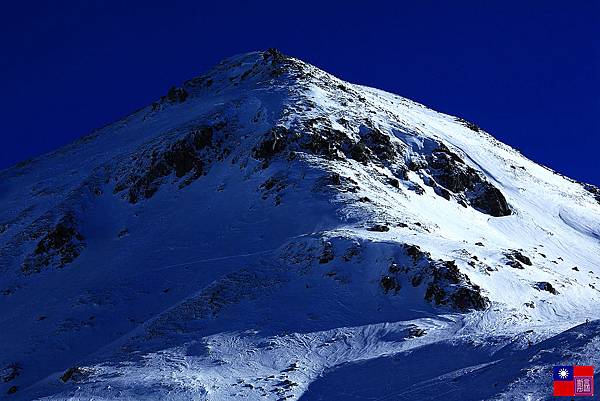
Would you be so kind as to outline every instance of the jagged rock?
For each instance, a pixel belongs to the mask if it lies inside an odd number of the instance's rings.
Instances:
[[[289,133],[285,127],[275,127],[265,134],[262,141],[253,149],[253,157],[259,160],[268,161],[286,149],[286,143]]]
[[[508,260],[506,264],[512,267],[520,269],[524,269],[523,264],[530,266],[532,266],[532,262],[531,262],[530,258],[524,255],[520,251],[514,250],[509,251],[511,252],[504,253]]]
[[[396,142],[393,142],[390,135],[386,134],[375,128],[367,128],[362,130],[360,143],[383,165],[389,165],[398,159],[403,151]]]
[[[386,225],[381,224],[377,224],[367,228],[368,231],[379,232],[385,232],[389,231],[389,227]]]
[[[319,263],[321,264],[325,264],[333,260],[334,256],[333,247],[331,243],[327,241],[328,242],[324,242],[323,246],[323,250],[319,259]]]
[[[416,275],[411,278],[411,284],[413,287],[417,287],[421,284],[423,280],[423,276],[421,275]]]
[[[196,150],[201,150],[205,148],[210,145],[211,145],[214,131],[213,127],[207,126],[195,129],[190,132],[190,137],[193,143]]]
[[[8,365],[3,369],[0,372],[0,376],[3,382],[6,383],[11,381],[18,377],[22,369],[20,365],[19,364],[15,362]]]
[[[420,247],[416,245],[402,244],[404,245],[402,245],[406,253],[415,263],[423,257],[428,258],[429,254],[425,252],[421,251]]]
[[[337,191],[344,192],[357,192],[359,188],[355,180],[349,177],[343,176],[337,173],[332,173],[320,180],[320,185],[317,186],[317,188],[324,186],[329,186],[334,187]],[[364,201],[365,196],[361,201]]]
[[[482,182],[479,187],[472,192],[470,200],[473,207],[494,217],[501,217],[511,215],[512,212],[503,194],[491,184],[487,182]]]
[[[271,77],[277,77],[281,75],[286,71],[286,67],[290,61],[290,59],[278,50],[273,48],[263,52],[263,59],[270,62],[272,68],[271,71]]]
[[[456,290],[451,296],[451,300],[452,304],[456,309],[461,310],[484,310],[488,306],[488,302],[486,298],[481,295],[480,291],[481,291],[480,287],[476,285],[472,285],[472,287],[461,287]]]
[[[427,333],[426,330],[415,325],[413,325],[408,329],[409,338],[421,337],[425,335]]]
[[[394,178],[391,178],[387,180],[388,184],[389,184],[395,188],[399,189],[400,187],[400,183],[398,179]]]
[[[371,128],[363,128],[359,141],[352,140],[347,133],[332,128],[330,121],[323,118],[313,118],[303,122],[303,125],[293,132],[285,127],[279,126],[271,129],[253,151],[253,157],[266,163],[286,149],[305,152],[331,160],[337,160],[345,158],[349,158],[364,164],[375,162],[381,165],[392,167],[394,173],[405,179],[407,170],[401,157],[402,149],[397,143],[392,141],[390,135]]]
[[[181,189],[206,173],[208,164],[212,161],[209,154],[212,150],[214,159],[221,159],[230,152],[227,148],[214,143],[213,136],[216,129],[221,129],[222,124],[215,127],[204,126],[190,130],[186,136],[174,142],[165,149],[155,149],[151,151],[149,158],[144,155],[138,158],[138,166],[119,180],[114,189],[113,193],[118,193],[127,189],[127,200],[134,205],[142,199],[150,199],[156,192],[162,183],[162,179],[172,174],[177,178],[187,177],[180,186]]]
[[[524,267],[519,261],[510,259],[512,260],[508,260],[506,264],[509,266],[514,267],[512,268],[523,270],[524,268]]]
[[[449,200],[451,199],[451,195],[449,191],[444,188],[437,185],[434,185],[434,190],[436,193],[437,194],[447,200]]]
[[[391,273],[396,273],[400,272],[401,269],[397,262],[392,262],[388,268],[388,271]]]
[[[354,257],[360,255],[360,245],[358,244],[352,244],[346,251],[343,257],[343,260],[347,262],[351,261]]]
[[[389,276],[383,276],[380,281],[381,286],[383,287],[384,291],[386,294],[391,291],[394,291],[396,294],[401,289],[401,285],[400,284],[396,279],[395,277]]]
[[[187,91],[183,88],[176,87],[172,86],[169,90],[166,96],[166,98],[169,102],[176,103],[182,103],[187,99],[189,95]]]
[[[436,193],[448,200],[452,197],[449,191],[455,194],[462,194],[467,201],[477,210],[495,217],[507,216],[512,213],[502,193],[473,168],[465,164],[463,160],[440,142],[437,147],[430,155],[426,155],[427,167],[422,167],[414,162],[410,165],[412,169],[427,168],[431,178],[424,177],[425,184],[433,187]]]
[[[488,306],[489,302],[481,293],[480,287],[471,283],[467,276],[460,272],[454,261],[441,261],[433,264],[431,268],[433,277],[426,290],[425,299],[438,305],[449,305],[458,310],[483,310]]]
[[[282,197],[280,192],[284,190],[287,186],[286,182],[281,178],[275,177],[271,177],[266,181],[260,185],[260,188],[263,192],[262,199],[267,199],[271,194],[275,194],[276,204],[277,206],[281,201]]]
[[[75,366],[67,369],[60,378],[65,383],[70,380],[76,382],[80,381],[84,379],[89,376],[93,372],[88,368]]]
[[[584,189],[591,193],[599,204],[600,204],[600,188],[594,185],[590,184],[583,184]]]
[[[72,214],[67,214],[50,230],[47,232],[37,244],[32,254],[27,257],[23,263],[22,267],[22,271],[27,274],[41,271],[45,267],[53,264],[60,268],[70,263],[78,257],[85,246],[83,235],[78,231],[75,219]]]
[[[363,142],[359,142],[353,146],[350,151],[350,157],[355,160],[361,163],[366,163],[370,161],[370,154],[369,150]]]
[[[534,284],[534,288],[535,288],[541,291],[546,291],[554,295],[558,295],[560,293],[548,282],[538,282]]]
[[[203,171],[203,162],[197,155],[195,146],[186,141],[180,141],[173,144],[164,154],[164,159],[169,167],[175,170],[175,175],[179,178],[184,176],[193,169],[196,176],[200,176]]]
[[[415,191],[414,192],[418,195],[423,195],[425,192],[424,188],[419,185],[415,183],[411,182],[410,184],[409,182],[409,190]]]
[[[456,120],[470,129],[476,132],[480,132],[481,130],[481,128],[477,125],[462,118],[458,117],[456,117]]]
[[[301,143],[300,147],[311,154],[324,157],[331,160],[339,159],[342,154],[340,149],[343,145],[342,144],[348,140],[345,134],[339,131],[333,130],[321,130],[323,131],[313,133],[308,136],[308,141]]]

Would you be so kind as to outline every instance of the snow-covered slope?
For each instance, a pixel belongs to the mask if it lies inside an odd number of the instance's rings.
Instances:
[[[600,189],[575,182],[529,160],[469,122],[436,112],[400,96],[344,82],[310,65],[271,50],[236,56],[160,98],[157,102],[66,147],[0,172],[0,390],[7,399],[183,400],[262,399],[266,400],[435,399],[547,399],[551,395],[549,365],[595,362],[600,349],[597,323],[600,313]]]

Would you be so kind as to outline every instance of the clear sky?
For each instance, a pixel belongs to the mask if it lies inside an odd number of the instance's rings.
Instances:
[[[303,59],[346,80],[380,88],[418,101],[432,108],[471,120],[503,141],[521,150],[525,155],[573,178],[600,185],[600,1],[373,1],[188,1],[39,1],[5,2],[0,13],[0,89],[0,113],[1,123],[0,169],[58,147],[148,104],[166,92],[168,88],[201,73],[224,58],[238,53],[275,47],[285,53]]]

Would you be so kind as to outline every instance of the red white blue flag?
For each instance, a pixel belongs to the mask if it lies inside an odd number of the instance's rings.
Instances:
[[[593,366],[554,366],[553,371],[553,396],[593,396],[594,392],[594,370]]]

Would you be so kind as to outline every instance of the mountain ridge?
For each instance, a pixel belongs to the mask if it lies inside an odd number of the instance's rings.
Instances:
[[[402,97],[340,80],[308,64],[271,50],[231,57],[206,73],[174,88],[156,102],[80,140],[25,165],[0,172],[3,182],[0,247],[0,306],[5,327],[0,368],[8,369],[6,384],[18,387],[12,398],[82,399],[97,395],[110,399],[217,399],[232,398],[299,399],[317,378],[345,364],[393,355],[400,357],[425,344],[445,344],[461,337],[479,344],[493,357],[498,346],[519,348],[542,341],[598,315],[600,206],[593,186],[583,186],[531,161],[469,122],[433,111]]]

